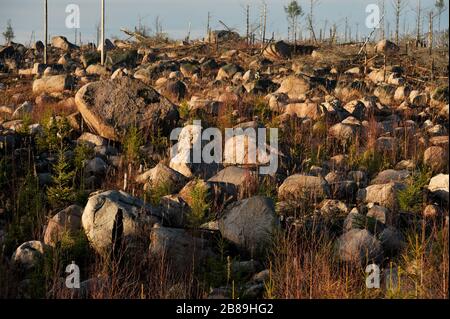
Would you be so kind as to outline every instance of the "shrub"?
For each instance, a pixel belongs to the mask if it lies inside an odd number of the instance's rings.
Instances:
[[[73,180],[75,175],[74,171],[70,169],[70,166],[66,159],[65,154],[65,149],[61,148],[58,155],[58,159],[54,167],[54,173],[52,177],[52,181],[53,185],[47,189],[47,193],[48,199],[50,203],[53,207],[58,207],[68,203],[74,200],[74,195]]]
[[[202,183],[197,182],[193,188],[190,194],[191,198],[192,198],[191,211],[188,222],[190,225],[195,227],[200,225],[205,222],[205,218],[211,207],[211,203],[208,197],[208,190],[206,185]]]
[[[125,136],[123,143],[123,147],[125,155],[128,161],[133,162],[138,161],[140,158],[140,147],[144,144],[144,140],[141,133],[137,127],[133,126],[128,130],[128,131],[126,135]]]
[[[408,185],[405,190],[399,191],[398,196],[399,206],[401,210],[409,212],[418,213],[421,211],[423,202],[423,195],[422,193],[423,189],[428,183],[431,177],[431,172],[424,168],[421,168],[410,177]]]

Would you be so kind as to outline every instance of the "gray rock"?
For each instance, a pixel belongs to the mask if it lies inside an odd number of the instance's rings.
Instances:
[[[59,93],[65,90],[70,90],[74,84],[73,78],[69,75],[51,75],[53,76],[48,76],[35,80],[33,83],[32,89],[34,94],[51,93]]]
[[[197,266],[205,262],[208,257],[212,257],[213,254],[210,248],[210,244],[208,240],[200,237],[196,237],[188,232],[187,230],[174,228],[163,227],[156,225],[151,229],[150,240],[150,245],[149,250],[152,255],[161,257],[163,256],[172,269],[183,273],[190,270],[193,265]]]
[[[398,253],[405,247],[405,243],[402,235],[395,227],[389,226],[382,231],[379,235],[379,239],[382,245],[384,253],[390,256],[394,256]]]
[[[448,152],[445,151],[443,147],[437,146],[431,146],[425,150],[423,160],[425,165],[429,166],[432,170],[432,171],[437,173],[445,171],[446,168],[448,164]]]
[[[51,45],[56,48],[66,51],[79,48],[77,46],[69,42],[66,37],[62,36],[53,36],[51,40]]]
[[[172,192],[175,193],[182,189],[182,188],[186,183],[187,179],[183,175],[171,168],[161,163],[159,163],[153,168],[141,174],[136,177],[136,182],[140,184],[144,184],[144,189],[149,190],[156,187],[165,186],[169,187]]]
[[[27,114],[29,115],[33,110],[33,104],[29,103],[31,102],[26,101],[17,108],[12,115],[12,119],[19,119],[23,117],[23,116]]]
[[[432,194],[432,195],[448,204],[449,202],[449,175],[447,174],[440,174],[431,178],[431,179],[427,188]]]
[[[40,241],[29,241],[22,244],[17,248],[12,257],[12,261],[15,265],[20,267],[21,269],[28,270],[34,268],[44,255],[46,249],[46,245]]]
[[[394,223],[394,214],[388,209],[382,206],[369,204],[369,206],[367,214],[368,217],[372,217],[374,218],[383,224],[388,225],[393,225]]]
[[[346,204],[340,201],[336,200],[325,199],[320,205],[320,211],[321,215],[328,217],[331,217],[344,216],[348,213],[348,208]]]
[[[392,182],[402,182],[406,181],[411,174],[408,170],[399,170],[387,169],[377,174],[377,175],[371,182],[371,184],[386,184]]]
[[[391,209],[395,210],[398,205],[398,191],[405,189],[405,184],[393,182],[385,184],[378,184],[369,186],[364,189],[359,189],[357,196],[358,200],[365,203],[372,203],[380,205],[385,207]]]
[[[345,220],[344,219],[344,224],[343,226],[344,232],[347,232],[356,227],[354,223],[355,221],[358,217],[361,218],[365,216],[361,214],[360,214],[357,208],[353,208],[347,216]]]
[[[325,179],[321,177],[304,175],[299,174],[295,174],[290,176],[283,181],[278,190],[278,195],[280,200],[293,200],[297,199],[320,200],[329,196],[330,191],[327,183]]]
[[[141,236],[145,238],[145,230],[150,228],[155,222],[160,222],[162,216],[159,210],[128,194],[122,191],[110,190],[112,191],[98,192],[91,195],[83,212],[82,219],[82,226],[91,244],[96,251],[103,254],[112,252],[113,246],[125,245],[126,249],[140,247]]]
[[[380,241],[378,240],[366,230],[352,229],[338,238],[336,245],[336,252],[338,257],[342,261],[363,265],[367,264],[373,261],[378,262],[380,261],[383,255],[383,250]]]
[[[81,230],[81,218],[83,209],[79,206],[75,205],[71,205],[58,213],[50,219],[45,231],[44,238],[44,243],[50,246],[54,246],[66,234],[72,235]]]
[[[160,205],[162,209],[163,218],[165,222],[164,222],[163,226],[176,227],[182,227],[186,226],[187,221],[191,211],[189,205],[185,202],[181,196],[175,195],[166,195],[161,198]]]
[[[272,236],[279,226],[279,221],[275,211],[274,204],[272,200],[268,198],[260,196],[256,196],[233,203],[228,206],[223,214],[219,219],[219,229],[223,237],[232,242],[245,251],[249,252],[253,256],[258,256],[264,253],[270,243]]]
[[[91,146],[93,147],[98,146],[104,146],[108,143],[107,142],[103,137],[87,132],[85,132],[77,139],[77,143],[86,143]]]
[[[113,80],[108,80],[90,83],[82,87],[77,93],[75,97],[76,104],[79,111],[88,125],[99,135],[105,138],[117,141],[124,137],[131,126],[135,126],[142,131],[144,138],[159,131],[163,134],[170,132],[173,128],[179,116],[176,106],[167,99],[160,95],[152,88],[137,80],[126,77]]]
[[[106,173],[108,166],[101,158],[97,157],[95,157],[87,162],[85,166],[85,175],[87,176],[91,175],[98,176],[104,176]]]

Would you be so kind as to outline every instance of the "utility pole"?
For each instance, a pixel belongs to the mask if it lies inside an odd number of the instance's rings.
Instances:
[[[207,39],[209,39],[210,33],[210,13],[208,10],[207,20],[207,24],[206,33]]]
[[[422,1],[418,0],[417,9],[417,23],[416,44],[416,48],[419,44],[421,39],[421,2]]]
[[[359,23],[356,23],[356,36],[355,34],[356,38],[356,42],[359,42]]]
[[[346,16],[345,18],[345,27],[344,38],[344,42],[347,43],[348,39],[348,20]]]
[[[250,43],[250,20],[249,13],[250,7],[247,3],[246,8],[246,39],[247,47]]]
[[[48,37],[48,2],[49,1],[45,0],[44,5],[44,64],[47,64],[47,55]]]
[[[384,40],[385,38],[385,0],[382,0],[381,3],[381,15],[382,17],[380,23],[380,40]]]
[[[429,54],[432,55],[433,41],[433,11],[430,11],[429,16],[429,29],[428,40]]]
[[[186,42],[189,43],[190,41],[191,26],[191,22],[189,22],[188,27],[187,37],[186,38]]]
[[[264,48],[266,34],[266,30],[267,14],[267,6],[265,2],[263,4],[263,21],[262,38],[262,48]]]
[[[105,62],[105,0],[101,0],[101,65],[104,66]]]

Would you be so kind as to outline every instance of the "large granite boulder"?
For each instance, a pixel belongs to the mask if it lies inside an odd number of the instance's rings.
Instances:
[[[140,81],[125,77],[112,80],[107,80],[89,83],[81,88],[77,93],[75,97],[75,101],[78,109],[86,122],[91,128],[95,132],[102,137],[117,141],[120,141],[130,127],[134,126],[143,131],[145,136],[156,133],[159,129],[164,133],[168,133],[175,125],[179,117],[177,107],[151,87],[146,85]]]

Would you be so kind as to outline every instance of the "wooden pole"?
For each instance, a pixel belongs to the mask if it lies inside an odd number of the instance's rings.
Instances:
[[[267,14],[267,6],[264,2],[263,11],[263,22],[262,39],[262,45],[264,48],[266,34],[266,30]]]
[[[44,7],[44,64],[47,64],[47,55],[48,37],[48,2],[49,1],[45,0]]]
[[[434,12],[430,11],[429,16],[429,28],[428,41],[429,55],[432,55],[433,41],[433,13]]]
[[[105,0],[101,0],[101,65],[104,66],[105,62]]]
[[[250,43],[250,25],[249,10],[249,6],[247,3],[246,10],[246,41],[248,47]]]

